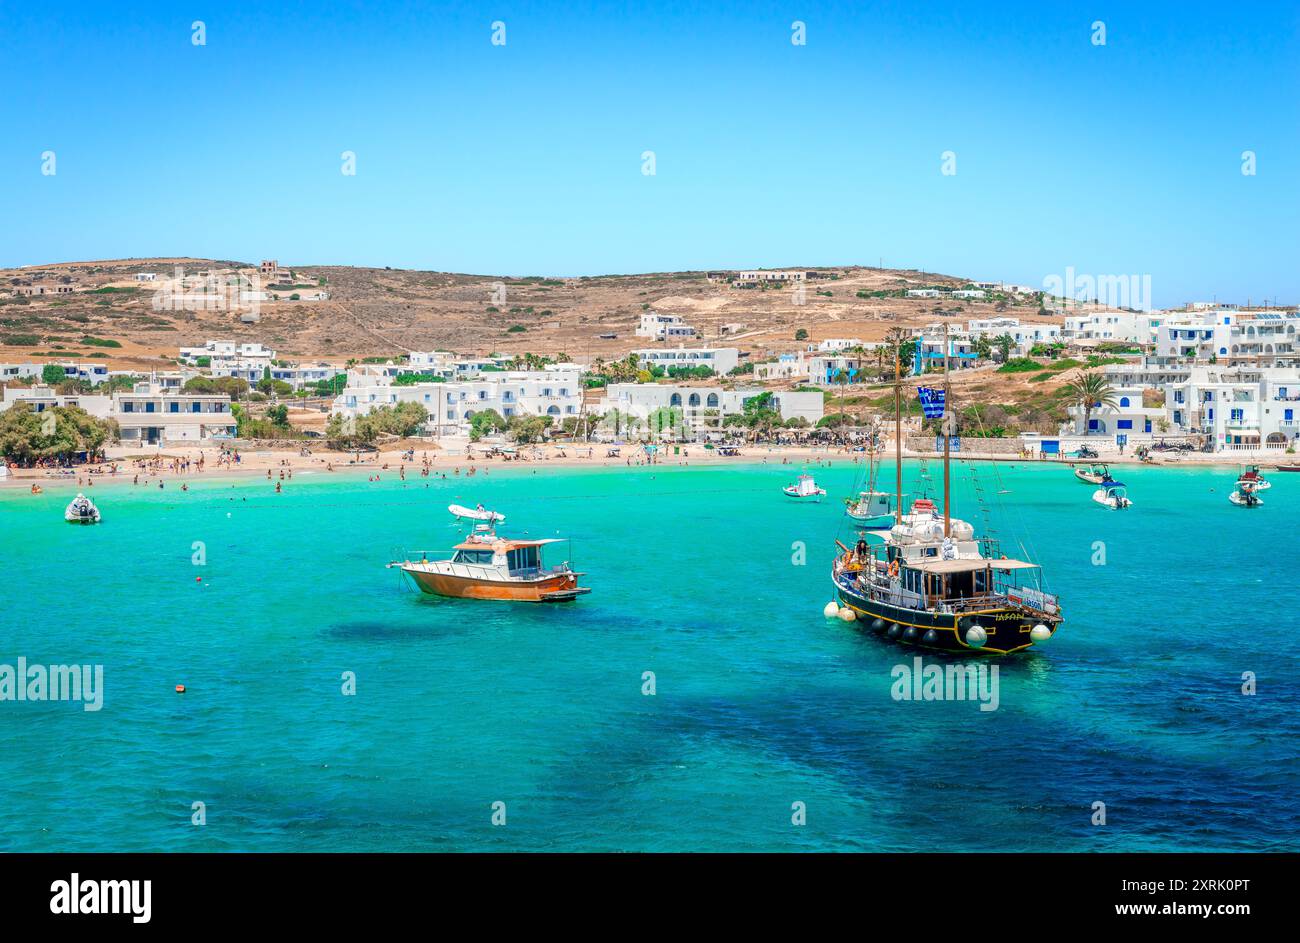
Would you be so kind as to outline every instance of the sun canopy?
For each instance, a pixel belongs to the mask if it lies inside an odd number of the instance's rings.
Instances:
[[[1122,482],[1111,480],[1106,480],[1101,483],[1106,489],[1123,488],[1127,486]]]
[[[978,559],[930,560],[917,564],[907,564],[911,568],[928,574],[949,574],[978,571],[987,568],[1003,571],[1032,568],[1037,568],[1037,564],[1007,558],[999,559],[976,558]]]

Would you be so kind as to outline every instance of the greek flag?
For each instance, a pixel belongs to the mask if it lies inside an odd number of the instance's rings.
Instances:
[[[925,418],[939,418],[944,415],[945,407],[945,395],[944,390],[924,387],[919,387],[918,391],[920,400]]]

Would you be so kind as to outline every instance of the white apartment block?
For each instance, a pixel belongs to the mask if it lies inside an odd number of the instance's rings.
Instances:
[[[725,375],[738,365],[740,351],[736,348],[713,348],[709,347],[689,348],[679,347],[661,349],[653,348],[632,351],[646,367],[660,367],[666,370],[672,367],[708,367],[717,375]]]
[[[242,343],[220,340],[210,340],[200,347],[183,347],[179,349],[179,359],[184,363],[194,364],[199,358],[208,357],[214,366],[220,361],[265,361],[264,366],[275,358],[275,351],[259,343]]]
[[[777,360],[772,362],[755,364],[753,376],[756,381],[768,381],[794,379],[808,379],[810,375],[810,361],[802,354],[784,354],[779,356]]]
[[[96,385],[108,379],[111,374],[106,364],[86,361],[51,361],[50,365],[62,367],[67,378],[84,380]],[[11,379],[38,378],[42,377],[46,363],[12,363],[10,364],[0,364],[0,380]]]
[[[42,412],[55,406],[64,407],[79,407],[92,416],[101,419],[109,418],[112,406],[112,398],[106,395],[90,394],[58,394],[51,388],[39,385],[28,388],[4,388],[3,399],[0,403],[0,412],[7,410],[17,403],[27,403],[33,412]]]
[[[1167,387],[1165,409],[1172,424],[1181,431],[1206,436],[1215,451],[1283,450],[1295,446],[1300,430],[1300,370],[1292,368],[1223,367],[1206,365],[1193,367],[1187,380]]]
[[[1165,314],[1158,312],[1144,313],[1113,310],[1104,310],[1087,314],[1066,316],[1064,320],[1063,339],[1079,341],[1105,341],[1141,345],[1148,345],[1154,343],[1157,330],[1165,319]]]
[[[540,371],[504,371],[484,374],[476,379],[456,382],[431,382],[400,386],[392,384],[392,375],[381,371],[349,370],[348,385],[334,401],[331,412],[348,416],[364,415],[378,407],[413,402],[423,405],[430,415],[429,426],[454,434],[464,430],[476,412],[491,409],[506,419],[516,416],[549,415],[558,422],[565,417],[581,415],[583,402],[580,367],[568,365]]]
[[[616,409],[622,415],[645,419],[661,409],[679,410],[687,429],[693,434],[720,429],[726,416],[743,413],[745,402],[768,391],[755,388],[728,391],[719,386],[690,386],[666,384],[624,384],[610,384],[598,410],[606,414]],[[784,420],[800,416],[814,426],[823,416],[823,395],[819,392],[795,392],[772,391],[771,406]]]
[[[856,338],[835,338],[821,341],[817,346],[817,350],[821,352],[834,352],[846,350],[850,348],[863,346],[863,341]]]
[[[650,338],[655,340],[690,339],[697,334],[694,328],[686,324],[680,316],[660,314],[655,312],[646,312],[641,315],[638,326],[635,331],[636,336]]]
[[[120,426],[122,445],[143,444],[160,445],[208,442],[215,438],[233,438],[237,432],[229,395],[186,393],[165,388],[154,382],[137,383],[131,392],[118,392],[113,395],[111,416]]]
[[[325,363],[299,364],[270,367],[271,379],[287,383],[295,390],[313,386],[317,383],[331,380],[337,375],[345,372],[344,369]]]

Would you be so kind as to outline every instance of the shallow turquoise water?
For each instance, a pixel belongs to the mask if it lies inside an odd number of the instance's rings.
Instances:
[[[1232,471],[1123,469],[1137,507],[1127,514],[1101,510],[1064,467],[976,467],[998,532],[1025,536],[1063,599],[1067,621],[1048,647],[1000,663],[1000,709],[981,713],[972,702],[894,702],[890,669],[916,654],[820,615],[829,594],[827,567],[856,471],[843,460],[816,475],[832,494],[822,506],[792,504],[778,493],[798,469],[776,465],[602,470],[502,469],[469,480],[380,482],[299,474],[279,496],[263,481],[194,483],[190,493],[113,484],[94,489],[106,523],[82,529],[60,522],[69,492],[0,491],[0,663],[103,663],[107,696],[98,714],[68,703],[0,702],[0,850],[1195,850],[1300,848],[1295,597],[1300,477],[1277,474],[1262,510],[1229,506]],[[448,547],[455,536],[444,507],[480,500],[509,514],[509,534],[566,535],[594,593],[572,605],[548,607],[438,600],[408,592],[383,565],[399,548]],[[967,466],[955,468],[957,512],[983,527]],[[192,802],[206,802],[207,826],[191,826]],[[1240,694],[1242,672],[1257,674],[1258,695]],[[342,672],[356,672],[357,695],[340,694]],[[806,803],[807,825],[791,826],[793,802]],[[1107,803],[1107,825],[1089,824],[1096,801]],[[192,542],[206,543],[207,565],[192,565]],[[506,826],[490,823],[495,801],[506,803]],[[644,671],[654,671],[657,694],[642,695]],[[1106,565],[1093,565],[1096,541],[1104,542]],[[807,565],[795,565],[799,540],[807,544]]]

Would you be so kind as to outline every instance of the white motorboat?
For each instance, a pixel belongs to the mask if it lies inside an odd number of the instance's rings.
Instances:
[[[866,529],[885,529],[893,526],[895,519],[892,494],[887,492],[871,491],[861,491],[857,499],[846,499],[846,515],[854,521],[858,527]]]
[[[1264,502],[1257,494],[1257,487],[1244,479],[1238,482],[1238,487],[1229,496],[1229,501],[1235,505],[1250,508],[1262,506]]]
[[[786,496],[796,500],[812,502],[818,502],[828,492],[816,485],[815,481],[810,474],[800,474],[796,483],[783,487],[783,492]]]
[[[1103,463],[1092,463],[1087,470],[1075,467],[1074,472],[1077,479],[1086,483],[1101,485],[1110,479],[1109,467]]]
[[[78,493],[65,510],[65,520],[70,523],[87,524],[95,524],[101,522],[102,517],[100,512],[93,502],[82,493]]]
[[[1092,500],[1105,507],[1112,509],[1125,509],[1131,507],[1133,503],[1127,496],[1126,487],[1122,482],[1108,480],[1092,495]]]
[[[485,509],[480,503],[474,510],[463,506],[453,504],[448,507],[449,512],[456,518],[490,523],[502,523],[506,519],[504,514]]]

